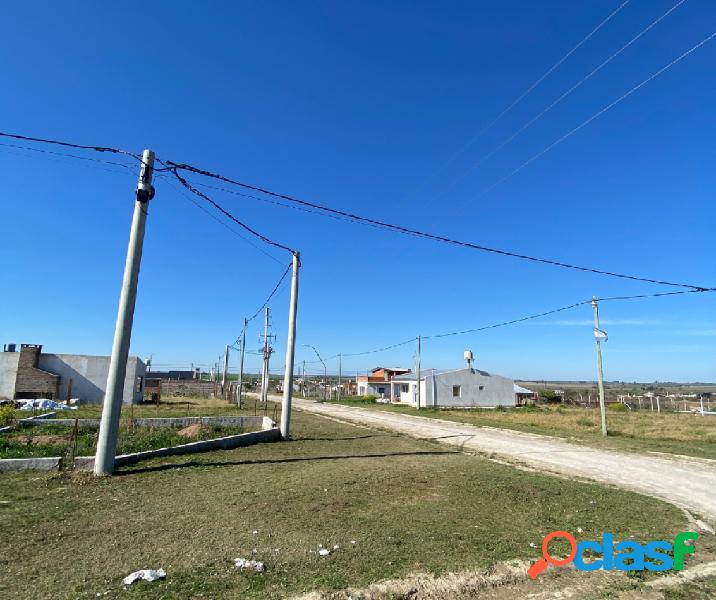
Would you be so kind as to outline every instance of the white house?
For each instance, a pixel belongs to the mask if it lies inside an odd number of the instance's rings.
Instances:
[[[508,378],[469,367],[456,370],[440,370],[430,369],[421,371],[420,382],[420,407],[483,407],[516,406],[516,398],[513,380]],[[417,399],[417,381],[414,372],[393,377],[391,381],[393,399],[399,402],[415,406]]]

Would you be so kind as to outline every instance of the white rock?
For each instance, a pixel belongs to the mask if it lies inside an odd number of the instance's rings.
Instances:
[[[234,562],[236,568],[245,569],[251,569],[257,572],[265,572],[265,566],[263,562],[241,558],[236,558]]]

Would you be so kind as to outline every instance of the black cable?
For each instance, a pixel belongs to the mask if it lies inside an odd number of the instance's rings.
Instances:
[[[178,173],[175,166],[171,170],[181,184],[194,194],[208,202],[227,217],[258,238],[268,244],[285,250],[295,255],[296,251],[284,245],[274,241],[263,235],[250,227],[241,221],[208,196],[194,187],[183,177]]]
[[[351,219],[359,223],[373,225],[405,234],[477,250],[550,265],[630,280],[675,287],[689,288],[698,291],[711,291],[715,289],[696,285],[677,283],[614,272],[571,264],[549,259],[540,258],[485,246],[425,232],[358,215],[348,212],[327,207],[255,186],[237,181],[215,173],[186,164],[178,163],[169,160],[165,163],[173,168],[178,177],[177,170],[184,170],[222,181],[271,196],[329,213]]]
[[[292,266],[292,263],[289,263],[283,273],[277,284],[261,306],[251,317],[247,319],[241,332],[232,345],[232,347],[240,344],[240,340],[248,324],[252,321],[263,311],[275,294],[276,294]]]
[[[224,227],[233,234],[273,261],[283,265],[284,263],[247,237],[243,235],[236,230],[229,224],[213,213],[206,207],[198,202],[182,188],[176,187],[180,194],[186,198],[190,202],[212,219]],[[167,178],[166,174],[158,174],[157,179],[161,178],[174,187],[174,183],[172,179]]]
[[[83,145],[57,140],[47,139],[8,133],[6,132],[0,132],[0,137],[4,137],[26,141],[50,144],[79,149],[87,150],[91,150],[99,152],[106,152],[131,156],[141,161],[142,159],[141,155],[136,154],[125,150],[110,147]]]
[[[477,332],[509,325],[550,315],[556,313],[572,309],[584,305],[589,304],[593,301],[590,299],[541,313],[478,328],[423,337],[420,339],[425,339],[438,338]],[[669,292],[663,292],[657,293],[626,296],[617,296],[601,298],[597,298],[598,302],[604,301],[627,300],[679,295],[683,294],[708,292],[713,290],[698,289]]]

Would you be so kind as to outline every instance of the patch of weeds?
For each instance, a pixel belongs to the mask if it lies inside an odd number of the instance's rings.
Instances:
[[[583,426],[586,427],[592,427],[596,425],[596,424],[593,420],[586,418],[578,418],[576,421],[577,425]]]

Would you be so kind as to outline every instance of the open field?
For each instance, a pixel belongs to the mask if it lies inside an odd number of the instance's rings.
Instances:
[[[118,434],[117,455],[173,446],[190,442],[244,433],[250,430],[234,425],[202,425],[194,436],[189,437],[178,435],[182,427],[135,427],[130,420],[145,417],[172,417],[230,415],[234,416],[254,414],[254,402],[241,410],[218,399],[167,398],[158,405],[140,405],[123,408],[122,420]],[[86,456],[95,454],[98,429],[87,426],[78,427],[77,438],[73,439],[71,426],[44,425],[40,424],[29,427],[22,427],[0,435],[0,458],[14,458],[64,456],[72,444],[75,449],[72,453],[76,456]],[[86,405],[72,411],[58,411],[57,418],[100,419],[101,407],[97,405]],[[23,411],[16,411],[16,418],[24,418]],[[268,407],[272,414],[276,405],[271,403]]]
[[[0,558],[0,595],[9,598],[91,598],[108,591],[105,597],[178,598],[281,598],[316,589],[336,590],[421,571],[437,573],[483,568],[505,559],[534,558],[540,539],[552,529],[581,530],[586,538],[607,530],[622,538],[643,540],[668,537],[687,526],[682,512],[669,504],[637,494],[521,470],[462,453],[436,443],[349,425],[298,412],[294,414],[294,441],[258,445],[235,450],[153,460],[123,470],[115,477],[98,480],[90,476],[17,473],[0,475]],[[167,580],[122,589],[121,578],[135,569],[160,567],[167,569]],[[240,556],[266,562],[265,574],[235,570],[232,560]],[[317,554],[319,545],[340,547],[325,558]]]
[[[403,405],[366,403],[359,400],[343,399],[340,404],[443,419],[485,427],[499,427],[532,433],[562,437],[572,442],[616,450],[646,452],[661,452],[716,459],[716,417],[664,412],[608,410],[608,423],[610,434],[606,440],[601,434],[599,409],[546,405],[531,407],[508,408],[503,410],[489,409],[417,409]]]

